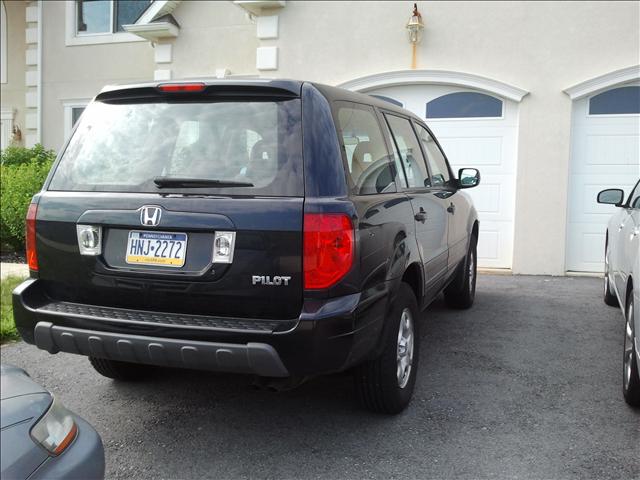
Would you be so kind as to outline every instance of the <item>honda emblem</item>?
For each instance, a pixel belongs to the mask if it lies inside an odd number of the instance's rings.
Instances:
[[[162,208],[158,206],[145,206],[141,208],[140,222],[144,226],[155,226],[159,225],[161,218],[162,212]]]

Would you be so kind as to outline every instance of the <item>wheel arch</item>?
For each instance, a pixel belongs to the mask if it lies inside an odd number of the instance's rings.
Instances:
[[[416,297],[417,302],[420,304],[421,299],[423,295],[423,275],[422,268],[417,262],[413,262],[406,268],[404,273],[400,281],[406,283],[410,286]]]

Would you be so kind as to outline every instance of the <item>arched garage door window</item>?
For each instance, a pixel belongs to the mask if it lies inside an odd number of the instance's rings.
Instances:
[[[488,95],[476,92],[456,92],[441,96],[432,100],[426,104],[426,118],[498,118],[502,117],[503,105],[502,100],[496,98]]]
[[[609,115],[632,114],[640,114],[640,86],[626,86],[615,88],[601,93],[594,96],[589,100],[589,115]]]

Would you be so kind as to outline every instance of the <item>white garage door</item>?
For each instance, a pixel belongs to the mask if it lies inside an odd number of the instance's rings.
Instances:
[[[516,173],[518,108],[516,102],[487,95],[481,92],[451,86],[431,85],[405,85],[374,89],[366,92],[373,95],[382,96],[399,104],[426,120],[428,126],[434,131],[455,171],[462,167],[475,167],[481,171],[482,181],[479,187],[469,190],[479,213],[480,223],[480,238],[478,248],[479,266],[493,268],[511,268],[513,252],[513,230],[515,203],[515,181]]]
[[[569,189],[566,267],[568,271],[602,272],[606,229],[608,220],[617,207],[598,204],[596,198],[598,191],[608,188],[623,188],[628,195],[640,175],[640,85],[636,82],[614,88],[574,102],[572,124],[572,150],[569,181]]]

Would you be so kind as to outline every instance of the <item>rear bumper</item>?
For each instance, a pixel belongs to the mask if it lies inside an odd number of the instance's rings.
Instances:
[[[285,377],[290,376],[274,348],[267,344],[261,343],[233,344],[169,339],[158,337],[104,332],[57,326],[49,322],[40,321],[36,324],[34,334],[36,346],[53,354],[61,351],[95,357],[163,366],[225,371],[239,373],[250,373],[271,377]]]
[[[25,341],[51,353],[60,351],[121,361],[173,367],[253,374],[269,377],[285,377],[295,375],[308,375],[341,371],[361,361],[376,347],[388,301],[388,289],[377,289],[371,297],[360,293],[326,300],[306,300],[298,320],[230,319],[122,309],[55,301],[46,296],[42,281],[30,278],[13,291],[14,316],[17,328]]]

